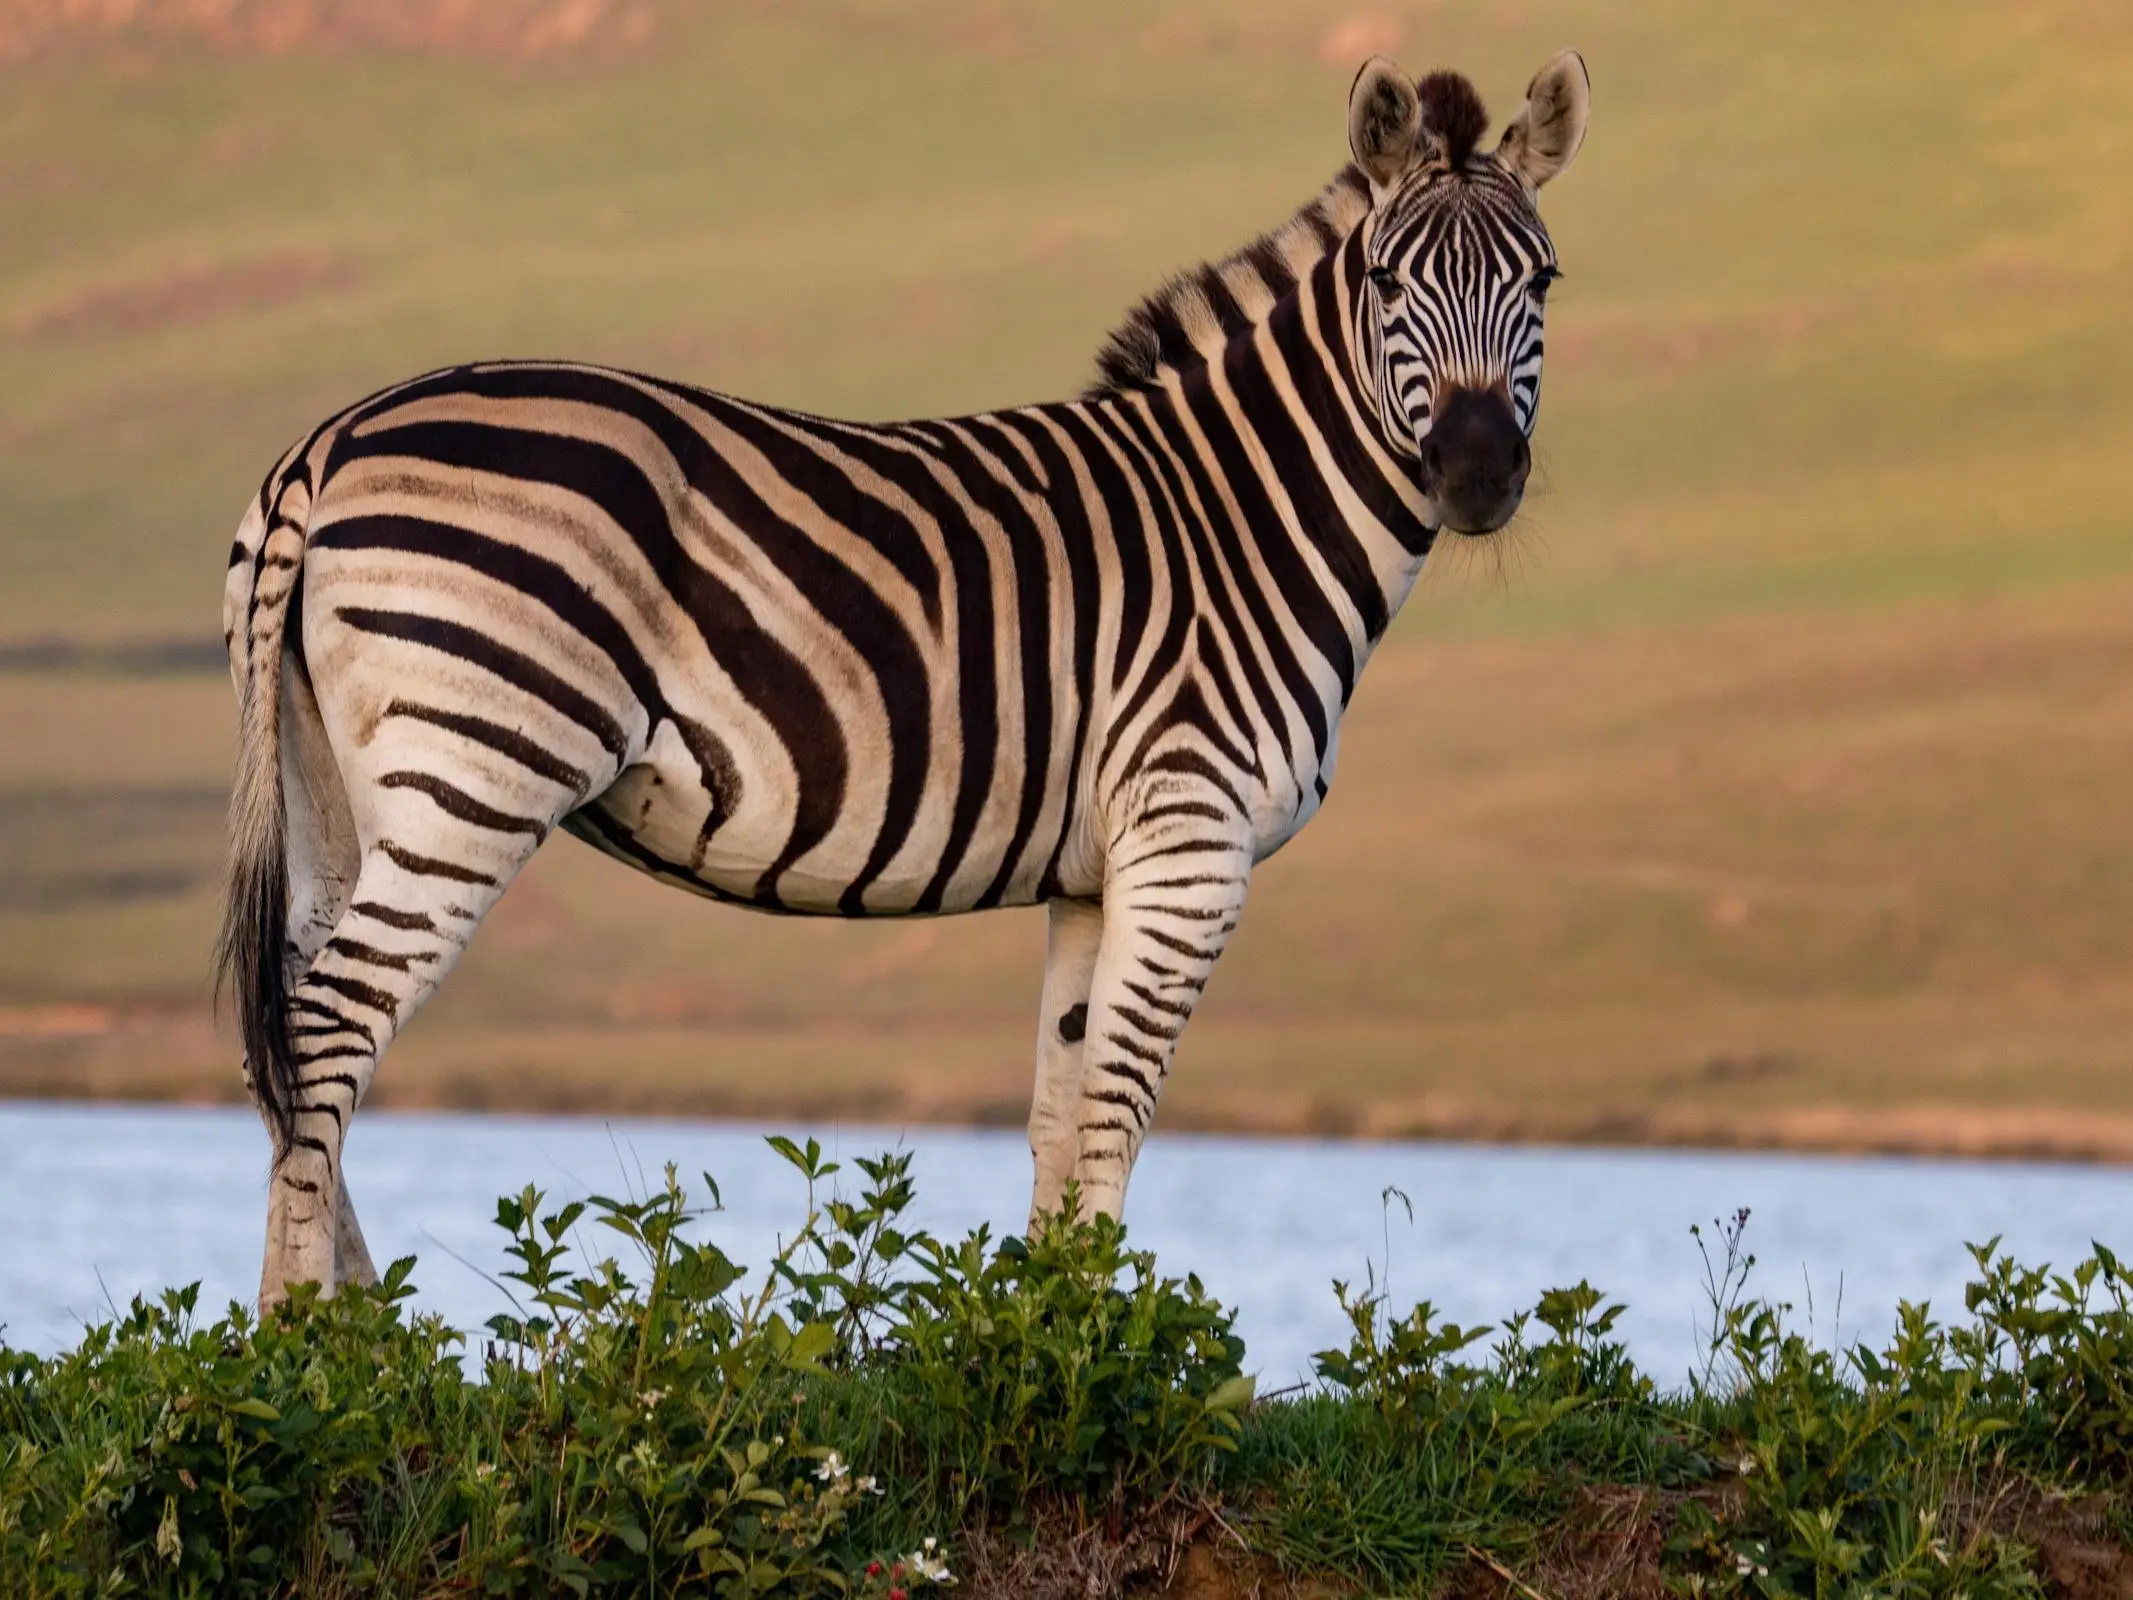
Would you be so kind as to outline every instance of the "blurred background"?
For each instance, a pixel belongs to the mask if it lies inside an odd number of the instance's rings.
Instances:
[[[1163,1104],[1166,1128],[2133,1156],[2133,207],[2133,9],[2086,0],[1814,0],[1746,9],[1686,0],[1433,0],[1369,9],[1305,0],[0,0],[0,1095],[231,1101],[241,1090],[206,992],[234,711],[218,640],[222,558],[246,497],[296,434],[365,391],[428,366],[495,354],[597,358],[821,411],[875,418],[968,410],[1076,392],[1118,314],[1164,277],[1278,222],[1343,163],[1345,93],[1365,54],[1469,71],[1502,123],[1553,50],[1579,45],[1595,79],[1592,137],[1544,206],[1568,276],[1552,298],[1537,494],[1505,540],[1440,553],[1360,690],[1324,816],[1266,869]],[[1012,1124],[1025,1117],[1043,914],[862,926],[758,918],[660,889],[559,838],[518,884],[377,1081],[380,1104]]]

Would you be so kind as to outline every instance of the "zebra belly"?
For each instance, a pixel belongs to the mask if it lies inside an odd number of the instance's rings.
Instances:
[[[699,725],[688,732],[670,722],[655,730],[645,756],[563,822],[565,830],[656,879],[722,901],[799,915],[868,916],[949,913],[1038,901],[1034,870],[1010,875],[1003,886],[980,840],[946,872],[937,842],[945,804],[930,804],[896,850],[882,850],[883,819],[879,807],[840,809],[812,842],[804,807],[794,804],[789,757],[717,738]]]

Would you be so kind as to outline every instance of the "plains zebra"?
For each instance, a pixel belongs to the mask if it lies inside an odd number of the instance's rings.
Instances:
[[[1083,1210],[1116,1213],[1181,1032],[1239,915],[1250,871],[1316,813],[1333,773],[1341,711],[1442,527],[1477,536],[1503,526],[1521,502],[1541,371],[1543,298],[1557,266],[1534,202],[1580,147],[1590,103],[1583,61],[1567,51],[1544,68],[1493,151],[1476,91],[1455,73],[1413,80],[1381,57],[1364,64],[1350,95],[1351,165],[1281,228],[1152,295],[1112,338],[1082,398],[961,418],[869,426],[796,413],[620,371],[566,363],[477,363],[410,379],[324,422],[281,458],[243,520],[229,557],[224,626],[242,714],[223,967],[238,994],[249,1084],[274,1140],[262,1304],[299,1282],[363,1279],[371,1269],[341,1174],[342,1140],[389,1041],[433,991],[509,881],[556,825],[657,879],[748,907],[852,917],[1049,904],[1031,1132],[1037,1209],[1078,1181]]]

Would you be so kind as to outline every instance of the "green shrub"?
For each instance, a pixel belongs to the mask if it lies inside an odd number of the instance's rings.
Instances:
[[[645,1594],[691,1584],[722,1596],[825,1593],[841,1588],[842,1574],[827,1545],[843,1521],[856,1487],[800,1438],[795,1385],[818,1371],[835,1346],[835,1329],[825,1320],[792,1321],[780,1307],[777,1262],[752,1293],[739,1292],[744,1272],[713,1244],[689,1240],[687,1198],[669,1167],[662,1191],[638,1201],[596,1197],[542,1216],[536,1190],[499,1203],[498,1218],[535,1314],[491,1319],[497,1342],[482,1396],[485,1432],[464,1468],[461,1492],[477,1539],[465,1573],[491,1593]],[[596,1223],[626,1239],[642,1265],[634,1278],[610,1258],[568,1275],[565,1236],[589,1209]]]
[[[377,1290],[350,1289],[327,1301],[305,1289],[259,1324],[238,1307],[209,1329],[192,1326],[195,1291],[176,1291],[88,1334],[75,1352],[50,1362],[10,1351],[0,1367],[0,1593],[15,1597],[133,1592],[221,1596],[455,1590],[501,1595],[639,1595],[684,1586],[720,1597],[841,1594],[863,1562],[842,1535],[865,1486],[834,1451],[807,1442],[799,1427],[806,1386],[838,1352],[835,1323],[790,1315],[789,1267],[819,1237],[814,1214],[751,1291],[737,1264],[685,1232],[694,1215],[671,1169],[661,1191],[639,1201],[597,1197],[543,1214],[536,1190],[498,1203],[523,1307],[494,1319],[481,1383],[462,1377],[457,1335],[433,1318],[402,1319],[411,1262],[396,1263]],[[621,1237],[637,1260],[629,1271],[609,1257],[574,1272],[568,1238],[582,1219]],[[908,1588],[938,1562],[909,1560]]]
[[[1712,1319],[1704,1369],[1685,1394],[1658,1396],[1614,1336],[1621,1310],[1588,1284],[1554,1290],[1493,1330],[1445,1323],[1427,1300],[1395,1319],[1378,1289],[1334,1285],[1350,1338],[1318,1356],[1318,1392],[1255,1406],[1231,1316],[1194,1278],[1166,1278],[1115,1222],[1045,1218],[1030,1238],[940,1240],[912,1227],[909,1157],[860,1160],[856,1196],[829,1188],[840,1169],[812,1142],[771,1141],[806,1183],[806,1215],[786,1246],[751,1274],[713,1244],[672,1170],[652,1195],[547,1206],[534,1189],[499,1202],[517,1300],[469,1362],[459,1334],[406,1308],[411,1262],[329,1301],[303,1291],[262,1323],[238,1308],[203,1328],[191,1289],[143,1302],[49,1360],[0,1349],[0,1595],[16,1597],[658,1594],[877,1600],[950,1582],[949,1561],[981,1524],[1009,1523],[1022,1545],[1069,1530],[1068,1565],[1091,1537],[1171,1528],[1170,1513],[1231,1533],[1287,1566],[1382,1592],[1429,1592],[1461,1561],[1496,1569],[1556,1558],[1594,1490],[1668,1507],[1659,1576],[1685,1596],[2026,1600],[2038,1583],[2006,1508],[2037,1499],[2022,1474],[2101,1496],[2098,1526],[2124,1527],[2133,1455],[2133,1278],[2105,1248],[2064,1276],[2020,1266],[1982,1245],[1962,1326],[1908,1306],[1885,1347],[1824,1351],[1786,1325],[1790,1309],[1747,1294],[1746,1213],[1721,1226],[1722,1259],[1704,1256]]]
[[[1208,1296],[1197,1278],[1161,1278],[1151,1254],[1126,1249],[1124,1228],[1108,1217],[1077,1224],[1069,1213],[1044,1220],[1031,1239],[1007,1238],[994,1247],[982,1227],[953,1248],[923,1239],[914,1249],[923,1273],[906,1286],[896,1326],[896,1371],[925,1421],[913,1435],[934,1462],[953,1463],[966,1499],[1011,1506],[1042,1498],[1062,1497],[1086,1509],[1139,1509],[1171,1497],[1203,1479],[1215,1452],[1232,1449],[1254,1385],[1240,1370],[1245,1346],[1232,1331],[1233,1315]]]
[[[1480,1376],[1480,1369],[1455,1358],[1493,1330],[1489,1325],[1470,1327],[1439,1321],[1434,1303],[1423,1299],[1397,1322],[1386,1313],[1383,1296],[1369,1290],[1356,1294],[1348,1283],[1336,1280],[1333,1287],[1337,1303],[1350,1324],[1351,1336],[1347,1348],[1319,1351],[1313,1365],[1321,1380],[1364,1401],[1394,1428],[1424,1430],[1441,1426],[1453,1412],[1453,1401]]]
[[[113,1586],[176,1594],[266,1595],[284,1591],[300,1570],[304,1550],[353,1555],[348,1525],[390,1461],[433,1450],[459,1414],[463,1386],[457,1359],[445,1352],[460,1339],[435,1318],[400,1319],[412,1260],[396,1262],[377,1289],[351,1292],[322,1309],[302,1290],[285,1311],[257,1324],[238,1306],[212,1328],[193,1325],[197,1289],[169,1291],[154,1305],[137,1298],[119,1321],[90,1329],[78,1349],[49,1363],[11,1354],[0,1402],[7,1541],[0,1549],[0,1590],[14,1596],[100,1592]]]
[[[2133,1277],[2110,1249],[2095,1243],[2091,1256],[2065,1275],[2018,1265],[2000,1251],[1998,1238],[1970,1247],[1978,1275],[1965,1292],[1973,1326],[1950,1335],[1954,1346],[1977,1375],[1985,1401],[2016,1430],[2015,1444],[2032,1462],[2076,1471],[2080,1476],[2122,1480],[2133,1473]]]
[[[800,1305],[835,1328],[837,1360],[893,1394],[899,1421],[884,1441],[884,1473],[939,1483],[943,1516],[957,1520],[974,1505],[1064,1504],[1080,1516],[1100,1511],[1114,1519],[1172,1499],[1204,1480],[1214,1453],[1232,1448],[1252,1391],[1230,1314],[1198,1282],[1160,1277],[1152,1254],[1128,1250],[1124,1226],[1110,1218],[1074,1221],[1074,1194],[1028,1238],[993,1239],[983,1227],[951,1246],[903,1223],[913,1196],[908,1155],[858,1161],[865,1182],[858,1197],[822,1200],[825,1227],[812,1231],[779,1269]],[[817,1144],[771,1143],[809,1179],[810,1199],[839,1166],[823,1161]]]
[[[1727,1339],[1742,1376],[1728,1418],[1741,1450],[1735,1465],[1746,1503],[1724,1528],[1707,1515],[1688,1517],[1676,1545],[1697,1570],[1700,1589],[1770,1595],[2020,1596],[2037,1588],[2023,1553],[1970,1514],[1992,1458],[1989,1441],[2007,1425],[1978,1402],[1977,1377],[1923,1307],[1904,1304],[1891,1342],[1880,1353],[1859,1345],[1840,1358],[1783,1327],[1784,1307],[1744,1300],[1733,1318]]]
[[[1419,1302],[1403,1319],[1391,1320],[1382,1296],[1336,1281],[1333,1291],[1352,1328],[1348,1347],[1318,1352],[1314,1364],[1321,1380],[1362,1400],[1396,1429],[1427,1431],[1476,1425],[1480,1406],[1485,1430],[1507,1444],[1537,1435],[1585,1406],[1649,1401],[1654,1386],[1637,1372],[1625,1347],[1609,1336],[1624,1310],[1588,1283],[1546,1291],[1532,1309],[1506,1319],[1491,1367],[1479,1367],[1454,1358],[1496,1329],[1439,1322],[1432,1302]],[[1548,1333],[1538,1344],[1528,1338],[1536,1324]]]

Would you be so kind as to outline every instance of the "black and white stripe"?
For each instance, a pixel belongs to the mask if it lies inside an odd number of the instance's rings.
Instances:
[[[339,1172],[340,1141],[387,1045],[437,986],[511,878],[557,825],[662,881],[752,908],[849,917],[928,914],[1047,902],[1053,910],[1031,1130],[1040,1207],[1078,1180],[1084,1209],[1116,1212],[1181,1032],[1240,913],[1251,868],[1309,821],[1328,790],[1343,707],[1445,520],[1424,461],[1431,411],[1449,386],[1504,386],[1529,427],[1540,365],[1538,275],[1553,265],[1528,182],[1494,156],[1377,183],[1353,168],[1280,231],[1155,296],[1113,340],[1098,388],[1075,400],[962,418],[873,425],[811,417],[637,374],[553,361],[483,363],[427,374],[363,401],[316,429],[268,476],[231,549],[224,622],[244,716],[226,959],[241,998],[248,1071],[277,1147],[263,1295],[369,1270]]]

